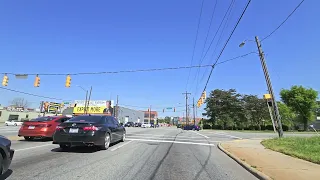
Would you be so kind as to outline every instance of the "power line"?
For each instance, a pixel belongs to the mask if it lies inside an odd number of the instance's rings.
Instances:
[[[66,100],[58,98],[50,97],[39,95],[34,94],[21,91],[11,89],[2,87],[0,87],[0,89],[3,89],[4,90],[18,93],[32,96],[37,97],[49,99],[55,100],[70,101],[72,100]]]
[[[260,42],[261,42],[268,38],[274,33],[288,20],[300,6],[305,0],[302,0],[295,8],[286,18],[278,27],[273,30],[270,34],[263,38]]]
[[[204,1],[205,0],[202,0],[201,8],[199,17],[198,22],[197,28],[195,41],[194,43],[192,57],[190,66],[192,66],[195,52],[196,45],[198,37],[200,24],[201,20],[203,7]],[[186,88],[187,88],[190,76],[191,70],[190,68],[189,73],[187,80]]]
[[[212,74],[213,70],[215,67],[223,52],[231,38],[236,29],[245,13],[248,7],[251,2],[251,0],[249,0],[244,9],[236,24],[233,29],[230,35],[222,49],[214,64],[213,64],[209,75],[207,80],[203,91],[207,90],[206,89]]]
[[[159,68],[147,69],[129,70],[112,71],[98,72],[91,72],[73,73],[3,73],[5,72],[0,73],[0,74],[15,75],[21,75],[19,74],[28,75],[33,75],[52,76],[59,76],[74,75],[72,76],[79,75],[91,75],[108,74],[127,73],[143,72],[160,71],[170,70],[187,69],[193,68],[208,67],[213,65],[195,65],[193,66],[189,66],[175,67]]]
[[[233,0],[230,5],[226,13],[227,16],[225,16],[226,18],[226,20],[221,31],[221,33],[219,37],[215,47],[211,56],[211,60],[215,54],[216,51],[218,46],[220,43],[224,34],[224,32],[229,23],[229,21],[232,16],[231,14],[232,14],[233,9],[235,1]],[[195,92],[199,91],[198,90],[199,82],[200,68],[198,68],[197,81],[197,85],[195,87]],[[204,76],[207,72],[207,70],[205,70],[204,74],[203,72],[203,77],[201,78],[201,82]],[[205,56],[201,61],[201,63],[199,64],[200,66],[202,62],[205,58]],[[221,26],[223,24],[224,20],[221,22]]]

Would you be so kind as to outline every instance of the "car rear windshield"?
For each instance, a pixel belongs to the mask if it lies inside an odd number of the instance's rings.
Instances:
[[[88,122],[99,122],[103,119],[102,118],[101,116],[79,116],[72,118],[65,122],[77,122],[81,121]]]
[[[29,121],[35,121],[39,122],[50,121],[56,118],[54,117],[38,117],[40,118],[36,118]]]

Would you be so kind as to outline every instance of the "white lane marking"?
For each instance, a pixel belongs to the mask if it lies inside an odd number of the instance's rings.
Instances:
[[[196,133],[196,134],[201,136],[207,139],[209,138],[209,137],[199,133],[195,131],[191,131],[195,133]]]
[[[226,134],[217,133],[213,133],[213,134],[218,135],[225,136],[237,139],[244,139],[240,137],[239,137]]]
[[[153,142],[168,143],[183,144],[195,145],[208,146],[216,146],[213,144],[201,143],[189,142],[175,141],[159,140],[143,139],[135,139],[127,138],[127,140],[136,141],[140,141]]]
[[[163,135],[149,136],[145,137],[145,136],[129,135],[126,136],[129,137],[137,137],[142,138],[140,137],[151,138],[149,137],[156,138],[178,138],[176,139],[180,138],[184,138],[195,139],[203,139],[202,137],[198,137],[186,136],[179,136],[181,135],[177,136],[167,136]]]
[[[156,134],[158,135],[150,134],[127,134],[127,137],[146,137],[144,136],[153,137],[160,137],[171,138],[169,137],[174,138],[178,138],[180,137],[194,139],[204,139],[201,137],[185,136],[181,135],[177,136],[172,136],[160,135]]]
[[[207,140],[204,140],[201,136],[201,139],[197,138],[198,139],[192,138],[182,138],[176,137],[178,138],[170,137],[146,137],[143,139],[154,139],[165,140],[169,140],[167,139],[171,140],[180,141],[178,140],[185,141],[185,140],[192,141],[203,141],[207,142]],[[139,136],[126,136],[129,138],[142,138]],[[211,142],[222,142],[220,141],[208,141]]]
[[[113,151],[114,151],[132,142],[133,141],[129,141],[127,142],[122,144],[110,150]]]
[[[53,145],[55,144],[44,144],[46,145],[35,146],[27,148],[19,149],[15,150],[15,152],[28,150],[38,148],[48,146]]]

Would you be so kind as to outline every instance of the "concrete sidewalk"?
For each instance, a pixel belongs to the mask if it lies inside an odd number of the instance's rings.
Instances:
[[[311,180],[320,179],[320,165],[289,156],[267,149],[260,143],[263,139],[244,139],[242,140],[238,140],[226,142],[219,144],[219,148],[256,176],[261,179],[292,180]]]

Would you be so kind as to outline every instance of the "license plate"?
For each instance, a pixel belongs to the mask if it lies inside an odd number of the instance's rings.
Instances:
[[[28,129],[35,129],[35,126],[29,126]]]
[[[74,129],[76,128],[71,128],[69,131],[69,133],[78,133],[78,128]]]

